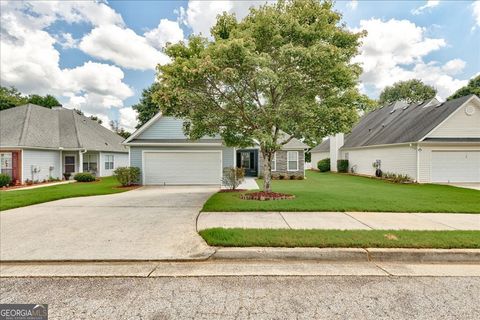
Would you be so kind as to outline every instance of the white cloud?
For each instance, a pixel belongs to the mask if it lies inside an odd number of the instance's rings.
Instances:
[[[169,58],[163,53],[151,46],[144,37],[137,35],[132,29],[124,28],[114,25],[103,25],[93,29],[90,33],[83,37],[78,47],[86,53],[101,59],[111,61],[123,67],[142,70],[153,69],[159,63],[164,64],[169,62]]]
[[[472,6],[472,13],[475,20],[476,25],[472,27],[472,31],[476,29],[478,27],[480,27],[480,1],[474,1],[471,6]]]
[[[0,77],[2,85],[15,87],[24,93],[53,94],[65,102],[66,107],[77,107],[88,113],[106,117],[110,109],[123,107],[123,100],[133,95],[131,88],[123,82],[124,74],[122,70],[116,66],[89,61],[75,68],[60,68],[60,55],[54,46],[57,40],[53,36],[43,29],[47,27],[59,17],[54,9],[51,13],[46,7],[52,6],[50,2],[42,3],[36,2],[32,5],[24,3],[10,3],[6,4],[2,2],[1,6],[2,12],[0,22],[2,26],[0,41],[1,52],[0,59]],[[81,3],[81,11],[73,10],[77,16],[70,16],[61,13],[69,19],[83,19],[79,12],[84,12],[85,4]],[[101,9],[103,4],[91,3],[89,4]],[[46,11],[47,18],[43,15],[42,11]],[[69,36],[61,36],[65,39],[69,39]],[[37,21],[31,19],[36,15]],[[29,12],[25,11],[28,6]]]
[[[178,22],[179,21],[173,21],[166,19],[161,19],[159,24],[156,28],[149,31],[144,34],[145,37],[150,44],[158,49],[164,48],[167,43],[175,43],[184,40],[184,33]]]
[[[358,6],[358,0],[351,0],[348,4],[347,2],[347,7],[352,10],[356,10]]]
[[[119,122],[120,126],[124,128],[128,131],[132,132],[134,131],[137,124],[137,120],[136,118],[137,114],[136,111],[129,107],[125,108],[123,108],[119,110],[120,118]]]
[[[63,47],[61,48],[67,49],[76,48],[78,44],[78,39],[74,39],[72,35],[69,33],[61,33],[56,39],[58,43]]]
[[[360,20],[360,27],[354,31],[365,30],[369,33],[363,40],[360,56],[356,57],[355,62],[360,62],[364,68],[361,77],[363,84],[375,90],[374,95],[378,95],[385,86],[391,85],[395,82],[417,78],[437,88],[439,96],[445,98],[468,81],[452,77],[465,67],[465,61],[458,59],[453,59],[442,65],[434,61],[427,63],[423,60],[427,55],[446,46],[446,40],[429,38],[425,36],[426,30],[407,20],[395,20],[383,21],[378,19]]]
[[[187,8],[181,7],[180,11],[182,20],[186,25],[190,26],[195,34],[201,34],[208,37],[210,36],[210,29],[215,24],[217,15],[218,15],[224,12],[235,13],[237,19],[243,19],[248,13],[251,6],[257,7],[266,3],[270,3],[275,1],[265,0],[261,1],[257,0],[246,0],[242,1],[228,0],[220,0],[216,1],[189,1]]]
[[[419,15],[424,13],[425,11],[437,6],[441,3],[440,2],[439,0],[428,0],[426,4],[417,8],[412,10],[411,13],[414,15]]]

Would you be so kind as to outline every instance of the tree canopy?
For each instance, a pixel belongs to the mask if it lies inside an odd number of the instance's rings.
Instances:
[[[109,124],[112,131],[116,133],[125,139],[129,137],[131,134],[131,133],[127,131],[122,127],[120,125],[118,121],[116,120],[110,120]]]
[[[465,86],[459,89],[446,100],[450,100],[453,99],[472,94],[474,94],[480,97],[480,75],[477,75],[477,76],[469,80],[468,84]]]
[[[415,79],[410,80],[397,82],[390,86],[385,87],[381,93],[378,101],[379,105],[383,105],[392,103],[396,101],[404,101],[410,103],[419,102],[434,98],[436,95],[437,91],[434,87],[424,84],[421,80]]]
[[[187,135],[192,139],[219,134],[228,146],[250,146],[258,140],[263,159],[264,189],[270,192],[270,161],[274,153],[294,137],[308,142],[320,141],[322,137],[339,132],[348,132],[359,116],[357,110],[363,108],[365,101],[356,88],[361,69],[359,65],[352,63],[352,58],[357,55],[362,33],[354,33],[341,23],[341,15],[333,10],[333,3],[329,1],[306,0],[284,1],[254,9],[241,21],[226,13],[218,16],[216,24],[212,29],[213,41],[193,34],[187,42],[168,46],[166,52],[172,63],[157,66],[158,85],[154,90],[154,100],[164,113],[185,119],[184,128]],[[286,140],[282,138],[282,130],[292,136]]]
[[[61,105],[55,97],[51,95],[42,96],[37,94],[33,94],[29,96],[25,96],[20,93],[15,87],[9,87],[11,88],[0,86],[0,110],[3,110],[30,103],[45,107],[50,108]]]
[[[143,90],[139,103],[132,106],[132,107],[137,113],[137,118],[138,122],[136,128],[140,127],[149,120],[157,113],[160,111],[159,105],[153,101],[153,94],[158,87],[158,83],[153,83],[150,87]]]

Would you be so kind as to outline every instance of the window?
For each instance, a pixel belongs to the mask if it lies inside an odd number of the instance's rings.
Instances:
[[[272,171],[276,171],[276,153],[274,153],[272,157],[271,164],[271,169]]]
[[[97,170],[97,156],[93,154],[85,154],[83,157],[83,171],[86,172],[96,172]]]
[[[12,177],[13,173],[12,158],[12,154],[11,152],[7,152],[5,153],[1,153],[0,155],[1,169],[1,173],[9,176]]]
[[[296,151],[288,151],[287,154],[287,171],[298,171],[298,152]]]
[[[106,155],[105,158],[105,170],[113,170],[114,168],[114,156],[112,155]]]

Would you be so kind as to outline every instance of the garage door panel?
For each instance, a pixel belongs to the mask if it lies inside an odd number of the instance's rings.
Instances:
[[[480,182],[480,151],[433,151],[431,164],[432,174],[432,182]]]
[[[199,152],[191,151],[183,152],[173,151],[171,152],[149,152],[144,154],[144,166],[145,184],[156,184],[160,185],[167,184],[221,184],[221,153],[218,151],[205,151]]]

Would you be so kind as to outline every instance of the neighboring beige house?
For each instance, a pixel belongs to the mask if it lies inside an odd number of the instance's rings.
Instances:
[[[480,182],[480,98],[474,95],[470,95],[441,103],[435,99],[417,104],[407,104],[398,102],[378,109],[364,116],[360,121],[344,139],[343,134],[339,134],[324,141],[319,145],[311,150],[312,156],[312,166],[315,168],[318,161],[324,158],[331,158],[332,171],[336,171],[336,159],[349,159],[349,170],[359,174],[374,175],[375,170],[371,164],[379,161],[382,172],[390,172],[409,175],[414,180],[421,183],[440,182]]]
[[[26,180],[41,181],[51,178],[62,178],[64,173],[74,174],[80,172],[91,172],[98,176],[111,176],[115,168],[128,165],[128,150],[122,144],[123,138],[93,120],[78,114],[73,110],[58,107],[51,109],[32,104],[28,104],[0,111],[0,152],[1,172],[11,176],[14,184],[23,184]]]

